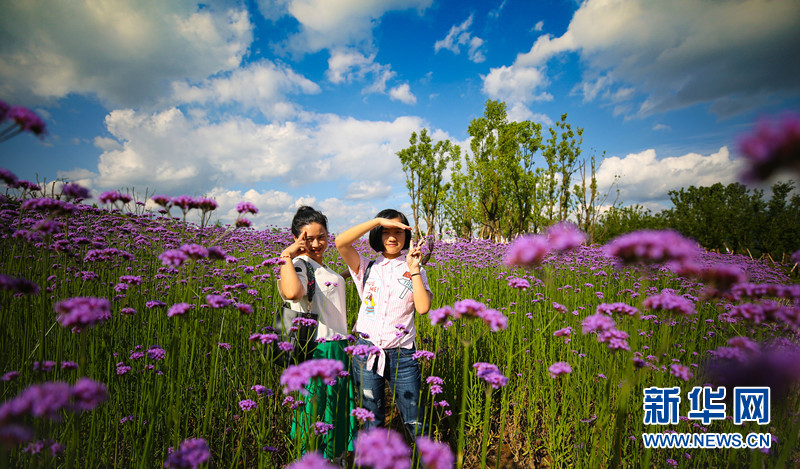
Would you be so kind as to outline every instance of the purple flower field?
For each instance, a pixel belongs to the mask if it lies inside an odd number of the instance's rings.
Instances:
[[[352,462],[365,467],[500,467],[673,466],[790,466],[798,462],[800,286],[790,281],[786,269],[742,256],[706,252],[674,232],[629,233],[605,246],[584,246],[579,232],[524,238],[511,245],[479,240],[438,241],[426,269],[435,298],[430,315],[417,317],[418,359],[423,373],[422,409],[432,434],[414,452],[395,412],[389,430],[358,435]],[[161,212],[147,211],[129,195],[104,193],[96,209],[89,193],[67,184],[62,193],[48,194],[13,179],[16,185],[0,201],[0,444],[10,466],[96,467],[322,467],[313,453],[301,458],[299,443],[289,437],[293,409],[308,405],[304,385],[349,379],[347,371],[319,360],[283,369],[271,363],[277,337],[270,326],[278,300],[276,285],[280,252],[290,243],[290,232],[281,228],[253,229],[243,216],[258,211],[252,204],[239,204],[240,220],[232,226],[205,226],[217,203],[205,199],[153,197]],[[728,418],[705,423],[688,418],[688,391],[706,385],[771,387],[771,423],[737,425]],[[644,449],[641,433],[770,433],[774,441],[769,449]],[[676,425],[644,425],[643,390],[650,387],[679,387],[684,398]],[[348,322],[353,326],[358,302],[353,283],[348,280]],[[191,209],[203,212],[201,226],[183,221]],[[337,271],[345,268],[333,251],[326,260]],[[329,426],[311,421],[312,435],[330,431]],[[357,248],[371,256],[365,240]]]

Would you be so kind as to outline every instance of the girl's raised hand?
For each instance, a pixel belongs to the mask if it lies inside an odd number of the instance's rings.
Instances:
[[[304,230],[296,239],[294,243],[289,246],[281,253],[281,257],[290,256],[292,259],[300,255],[307,253],[306,242],[306,233]]]
[[[405,230],[409,230],[413,229],[410,226],[406,225],[399,221],[391,219],[383,218],[378,218],[379,225],[384,228],[399,228]]]
[[[414,273],[419,270],[420,262],[422,257],[422,253],[421,248],[424,239],[421,239],[415,242],[412,238],[406,258],[410,270]]]

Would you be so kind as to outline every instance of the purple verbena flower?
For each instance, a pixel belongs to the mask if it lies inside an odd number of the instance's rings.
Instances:
[[[18,179],[16,175],[10,171],[4,168],[0,168],[0,181],[11,187],[15,187],[18,181]],[[2,108],[0,108],[0,111],[2,111]]]
[[[299,459],[286,466],[286,469],[336,469],[336,467],[329,463],[323,456],[316,452],[310,452],[305,454]]]
[[[254,215],[258,213],[258,210],[255,205],[248,201],[240,201],[236,206],[236,211],[241,214],[250,213]]]
[[[577,247],[585,243],[587,238],[585,234],[576,226],[569,222],[560,222],[548,228],[546,234],[548,238],[550,249],[557,251],[566,251]]]
[[[416,439],[416,447],[420,454],[420,458],[426,469],[452,469],[454,466],[454,456],[450,448],[446,443],[437,442],[423,436]]]
[[[147,354],[150,359],[156,360],[160,360],[164,359],[166,352],[164,349],[158,346],[152,346],[147,350]]]
[[[670,367],[670,374],[676,377],[685,381],[688,381],[694,376],[689,367],[683,365],[677,364],[671,364]]]
[[[167,313],[168,317],[183,315],[193,307],[193,305],[186,303],[177,303],[170,307]]]
[[[189,257],[183,251],[179,250],[168,250],[161,253],[158,257],[161,261],[163,265],[178,267],[182,265]]]
[[[600,313],[596,313],[596,314],[586,317],[581,325],[583,334],[587,334],[596,331],[601,332],[613,328],[617,323],[607,315]]]
[[[751,182],[762,181],[770,177],[773,173],[782,168],[788,168],[800,173],[800,115],[793,113],[787,113],[777,121],[764,119],[759,122],[754,132],[742,138],[739,143],[741,152],[747,159],[749,166],[741,176],[744,181]]]
[[[572,327],[567,327],[556,331],[553,335],[557,337],[561,337],[563,336],[568,337],[571,335]]]
[[[477,362],[473,364],[473,366],[477,373],[478,378],[482,379],[496,389],[503,387],[507,384],[508,378],[501,374],[497,366],[489,363],[481,362]]]
[[[530,289],[530,283],[526,279],[520,278],[508,278],[508,287],[524,290]]]
[[[381,353],[380,347],[372,345],[372,346],[364,344],[360,344],[356,345],[350,345],[345,347],[344,350],[349,355],[358,357],[367,358],[371,355],[377,355]]]
[[[484,320],[485,323],[488,324],[492,331],[496,332],[500,330],[505,330],[508,326],[508,318],[500,312],[496,310],[492,309],[485,309],[478,312],[478,317]]]
[[[0,381],[8,382],[13,380],[19,377],[20,373],[15,370],[13,370],[6,373],[1,377],[0,376]]]
[[[76,209],[74,205],[68,202],[50,198],[43,197],[39,198],[29,199],[22,203],[22,209],[29,209],[52,213],[55,214],[69,214],[74,213]]]
[[[151,197],[151,199],[155,203],[160,206],[166,207],[170,205],[172,201],[170,197],[165,195],[155,195]]]
[[[411,451],[406,445],[402,436],[393,430],[382,428],[374,428],[359,433],[355,443],[355,463],[360,466],[367,466],[377,469],[408,469],[411,464]]]
[[[36,283],[30,280],[20,277],[12,277],[4,274],[0,274],[0,289],[26,294],[35,295],[39,293],[40,289]]]
[[[167,468],[188,468],[195,469],[210,459],[211,455],[208,445],[205,439],[201,438],[195,439],[187,439],[180,443],[179,449],[168,456],[167,460],[163,465]]]
[[[432,360],[435,359],[435,354],[432,352],[424,350],[418,350],[413,354],[412,358],[415,360],[419,360],[420,358],[428,360]]]
[[[441,323],[445,321],[449,317],[454,317],[455,313],[451,306],[446,305],[444,307],[432,310],[429,311],[428,315],[430,319],[432,325],[436,325]]]
[[[58,315],[58,322],[64,327],[72,327],[80,329],[87,327],[91,327],[104,322],[111,318],[110,304],[108,300],[104,298],[86,297],[76,297],[58,302],[53,308]]]
[[[639,313],[638,309],[625,303],[618,302],[616,303],[602,303],[596,307],[596,313],[601,313],[609,315],[613,313],[624,315],[634,316]]]
[[[212,294],[206,296],[206,302],[213,308],[217,309],[226,307],[233,303],[232,301],[222,296],[218,295],[210,295]]]
[[[191,196],[185,195],[180,195],[182,196],[173,197],[171,201],[173,205],[178,207],[185,213],[192,209],[199,208],[199,204],[197,200]]]
[[[325,435],[331,430],[335,427],[333,426],[335,425],[323,422],[315,422],[313,426],[314,428],[314,433],[317,435]]]
[[[198,244],[183,244],[179,249],[189,257],[193,259],[204,259],[208,257],[209,253],[207,249],[203,246]]]
[[[107,191],[100,194],[98,198],[99,201],[104,204],[112,204],[118,201],[123,201],[123,194],[117,191]],[[129,197],[127,201],[130,201]]]
[[[76,183],[69,183],[63,185],[61,190],[63,195],[69,199],[87,199],[91,198],[90,191]]]
[[[611,241],[606,247],[607,254],[620,259],[626,264],[641,262],[645,263],[692,262],[699,254],[699,249],[694,241],[683,237],[680,233],[670,230],[640,230],[620,236]]]
[[[198,207],[201,211],[206,212],[213,211],[218,207],[218,203],[213,199],[203,197],[197,201]]]
[[[341,361],[333,359],[311,359],[296,365],[290,365],[282,374],[280,378],[280,383],[284,388],[284,395],[294,391],[300,391],[302,395],[307,395],[308,391],[303,388],[310,383],[312,379],[321,378],[323,382],[327,383],[338,378],[340,372],[344,371],[344,366]]]
[[[549,367],[548,371],[553,379],[562,374],[568,374],[572,372],[571,366],[566,362],[556,362]]]
[[[42,119],[33,111],[23,106],[12,106],[5,113],[4,118],[12,121],[19,126],[20,131],[26,132],[30,132],[37,136],[43,136],[46,132],[46,125]]]
[[[696,314],[694,303],[690,300],[672,293],[667,292],[648,297],[643,303],[644,307],[655,310],[663,310],[684,315]]]
[[[548,253],[550,246],[546,236],[534,235],[532,236],[523,236],[516,239],[508,249],[504,257],[503,261],[506,265],[513,266],[521,266],[528,267],[540,265]]]
[[[598,342],[605,343],[607,344],[609,349],[614,350],[622,350],[631,351],[627,340],[629,336],[626,332],[613,328],[609,329],[605,330],[598,333]]]
[[[362,423],[369,421],[375,421],[375,414],[365,408],[357,407],[352,410],[350,415],[354,417]]]
[[[258,405],[255,401],[248,399],[244,399],[246,400],[242,400],[238,403],[240,407],[243,411],[248,411],[257,409]]]
[[[77,380],[71,390],[71,394],[75,408],[81,411],[87,411],[95,408],[108,399],[108,391],[104,384],[94,381],[86,377],[82,377]]]

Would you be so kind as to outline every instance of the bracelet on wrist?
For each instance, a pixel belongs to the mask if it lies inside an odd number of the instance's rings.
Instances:
[[[416,273],[411,274],[411,277],[417,276],[418,275],[422,275],[418,272]]]

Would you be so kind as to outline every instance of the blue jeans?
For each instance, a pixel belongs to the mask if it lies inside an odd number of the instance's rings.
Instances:
[[[362,407],[375,414],[375,421],[366,421],[363,426],[364,430],[385,426],[385,384],[388,380],[390,389],[397,405],[405,426],[410,435],[415,439],[428,433],[419,419],[421,374],[417,361],[411,358],[417,349],[390,348],[384,350],[386,357],[386,364],[383,377],[366,367],[366,359],[354,355],[352,365],[352,370],[355,382],[356,393],[360,393]],[[363,339],[359,339],[358,344],[373,345]]]

